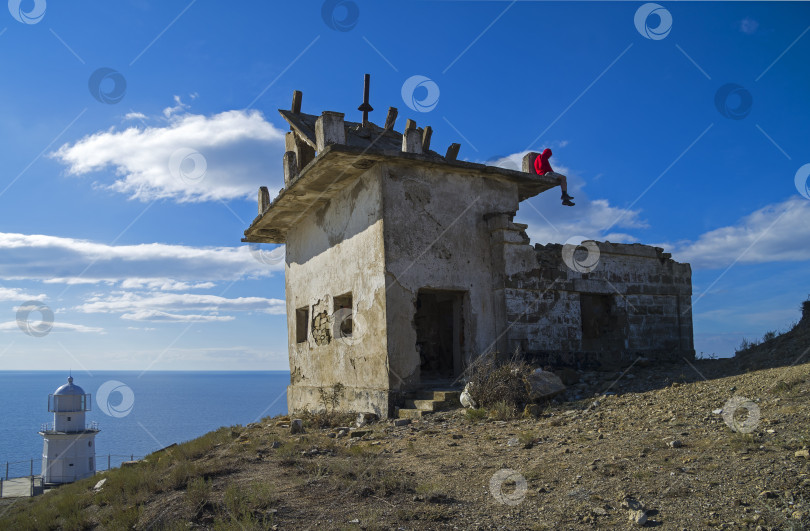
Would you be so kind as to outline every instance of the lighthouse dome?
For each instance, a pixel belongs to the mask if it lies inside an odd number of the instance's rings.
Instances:
[[[85,393],[83,389],[79,386],[73,384],[73,380],[72,376],[68,378],[68,383],[63,385],[57,389],[54,393],[54,395],[84,395]]]

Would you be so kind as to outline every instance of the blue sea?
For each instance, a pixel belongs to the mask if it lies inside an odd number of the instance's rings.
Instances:
[[[91,395],[92,409],[86,415],[86,423],[97,422],[100,432],[96,437],[96,459],[99,470],[107,468],[108,454],[113,468],[132,456],[141,457],[171,444],[190,440],[223,426],[244,425],[262,418],[287,413],[286,388],[290,380],[290,371],[211,372],[147,371],[93,371],[93,373],[73,372],[74,383]],[[48,395],[67,382],[68,374],[63,371],[0,371],[0,408],[4,418],[0,425],[0,475],[5,476],[5,465],[9,462],[9,477],[28,475],[32,458],[35,475],[40,473],[43,442],[38,432],[42,424],[53,423],[53,414],[48,412]]]

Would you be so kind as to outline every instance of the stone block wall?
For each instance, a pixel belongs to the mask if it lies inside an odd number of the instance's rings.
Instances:
[[[640,356],[660,361],[694,359],[691,307],[691,269],[689,265],[676,262],[662,249],[640,244],[613,244],[609,242],[589,242],[579,247],[556,244],[529,246],[525,237],[504,238],[503,253],[505,263],[504,288],[510,350],[519,347],[534,361],[542,364],[597,369],[610,369],[626,366]],[[510,228],[515,234],[525,236],[525,226],[512,223]]]

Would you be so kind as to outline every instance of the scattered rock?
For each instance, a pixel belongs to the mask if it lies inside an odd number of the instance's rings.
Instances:
[[[646,524],[647,520],[646,514],[644,510],[635,510],[631,509],[629,512],[629,521],[635,525],[642,526]]]
[[[355,424],[359,428],[367,425],[376,421],[379,417],[374,413],[364,413],[360,412],[362,413],[358,413]]]
[[[276,449],[280,447],[281,447],[281,442],[277,441],[273,441],[270,445],[271,448]]]
[[[368,430],[355,430],[350,433],[350,437],[353,438],[359,438],[364,436],[370,433],[370,431]]]
[[[794,455],[796,457],[802,457],[806,459],[810,459],[810,450],[806,449],[797,450]]]
[[[759,493],[759,497],[765,498],[768,499],[773,499],[777,497],[776,493],[772,491],[768,490],[765,490]]]
[[[547,399],[555,396],[565,391],[566,387],[558,376],[553,373],[545,371],[536,371],[528,376],[528,382],[530,386],[529,397],[531,401],[537,401]]]
[[[395,420],[394,421],[394,425],[398,427],[405,426],[411,424],[411,419],[397,419]]]
[[[672,448],[679,448],[683,446],[683,442],[677,439],[669,442],[669,446]]]
[[[508,439],[507,444],[507,446],[513,447],[521,445],[520,444],[518,438],[513,438],[515,437]]]
[[[295,419],[291,421],[290,426],[290,433],[292,434],[296,434],[303,433],[303,420],[301,419]]]
[[[468,408],[477,408],[477,402],[473,398],[470,392],[471,387],[471,383],[467,383],[464,388],[460,396],[460,402],[463,407]]]

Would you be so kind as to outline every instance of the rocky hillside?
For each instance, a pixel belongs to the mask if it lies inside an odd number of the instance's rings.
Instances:
[[[738,352],[735,357],[735,361],[742,370],[747,370],[796,364],[810,361],[810,299],[802,304],[802,319],[790,331],[766,340],[760,343]]]
[[[731,360],[709,360],[665,366],[634,366],[626,372],[579,374],[567,398],[543,405],[537,416],[510,418],[508,410],[449,410],[416,420],[382,421],[364,427],[344,426],[349,420],[326,416],[305,419],[303,433],[291,434],[289,418],[268,418],[257,424],[220,429],[196,440],[150,455],[144,462],[51,491],[42,496],[0,506],[0,529],[625,529],[643,527],[667,529],[810,529],[810,425],[807,421],[810,363],[800,355],[809,347],[806,316],[795,329]]]

